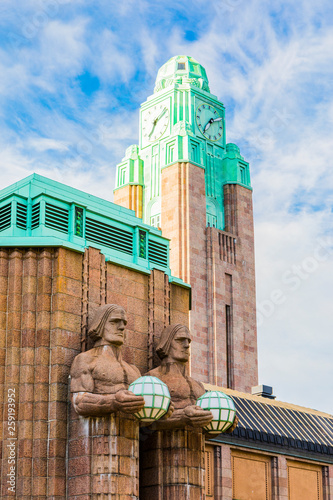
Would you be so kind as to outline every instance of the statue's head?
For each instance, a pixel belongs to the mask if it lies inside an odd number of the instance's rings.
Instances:
[[[156,351],[162,361],[173,362],[187,363],[189,359],[191,338],[190,332],[187,326],[179,324],[171,325],[165,328],[158,343]]]
[[[88,333],[94,342],[103,339],[103,343],[121,346],[124,342],[124,331],[127,323],[126,312],[121,306],[113,304],[106,304],[108,305],[101,306],[96,310],[93,317],[88,326]]]

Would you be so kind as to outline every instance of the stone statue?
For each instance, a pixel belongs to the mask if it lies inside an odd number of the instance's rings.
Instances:
[[[150,371],[148,375],[154,376],[160,379],[167,384],[175,410],[173,414],[166,420],[161,420],[156,423],[157,428],[170,429],[180,428],[189,425],[196,427],[202,427],[208,424],[212,420],[213,416],[211,412],[203,409],[196,405],[197,399],[206,392],[201,383],[194,380],[186,374],[186,369],[189,359],[189,351],[191,340],[190,332],[186,326],[179,324],[175,324],[165,328],[156,349],[157,353],[161,360],[161,366]]]
[[[134,414],[144,407],[144,397],[135,395],[127,390],[130,383],[134,381],[141,376],[138,369],[122,360],[121,350],[124,342],[124,332],[127,322],[125,310],[120,305],[108,304],[97,309],[88,327],[88,333],[95,343],[93,348],[76,356],[71,368],[71,385],[72,401],[75,411],[81,416],[104,416],[117,411]]]

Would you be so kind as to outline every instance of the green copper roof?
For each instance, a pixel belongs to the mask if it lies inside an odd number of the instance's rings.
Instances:
[[[161,235],[161,231],[143,223],[142,219],[135,216],[135,212],[115,204],[39,175],[34,174],[0,191],[0,247],[55,247],[60,246],[81,252],[89,246],[97,248],[106,256],[106,260],[147,273],[153,268],[162,269],[174,281],[186,286],[182,281],[170,276],[169,259],[169,241]]]
[[[206,71],[203,66],[198,63],[195,59],[189,56],[181,55],[173,57],[160,68],[157,75],[154,92],[157,92],[171,85],[175,84],[190,83],[208,92],[210,91]]]

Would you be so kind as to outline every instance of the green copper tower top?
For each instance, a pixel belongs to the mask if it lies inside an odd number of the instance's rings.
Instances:
[[[201,65],[193,58],[189,56],[179,55],[180,56],[175,56],[170,59],[159,69],[156,80],[154,92],[158,92],[173,84],[179,85],[189,83],[198,87],[208,92],[210,92],[207,76],[205,68]]]
[[[210,91],[207,75],[203,66],[190,56],[178,55],[166,62],[158,71],[154,92],[140,107],[140,128],[139,144],[129,147],[123,160],[117,167],[116,190],[126,187],[133,190],[133,186],[137,186],[136,199],[140,200],[144,222],[157,227],[161,226],[161,173],[163,169],[177,162],[193,164],[205,170],[206,208],[206,224],[223,230],[225,226],[224,219],[224,204],[223,185],[228,184],[239,184],[251,190],[249,166],[241,155],[238,147],[234,144],[226,144],[225,111],[223,103],[214,95]],[[115,193],[116,199],[120,200],[122,195]]]

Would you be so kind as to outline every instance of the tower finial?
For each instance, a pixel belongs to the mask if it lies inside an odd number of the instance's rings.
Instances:
[[[210,93],[207,75],[204,67],[193,58],[185,55],[177,55],[168,60],[159,70],[157,75],[154,92],[158,92],[172,85],[179,84],[189,83],[198,87]]]

